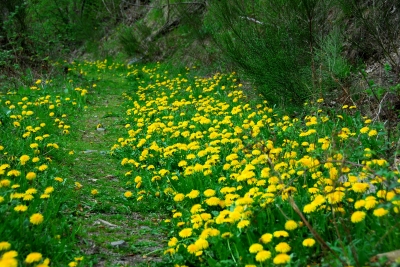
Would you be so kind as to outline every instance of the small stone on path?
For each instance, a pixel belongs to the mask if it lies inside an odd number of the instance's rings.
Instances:
[[[110,246],[117,247],[121,246],[125,246],[128,244],[123,240],[117,240],[119,241],[115,241],[110,243],[112,245]]]
[[[94,223],[97,224],[102,224],[106,225],[110,227],[118,227],[118,225],[116,225],[101,219],[99,219]]]
[[[86,151],[83,151],[81,152],[85,154],[97,152],[97,150],[84,150]]]

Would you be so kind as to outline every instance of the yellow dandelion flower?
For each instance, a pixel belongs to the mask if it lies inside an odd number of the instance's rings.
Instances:
[[[205,201],[207,205],[211,206],[215,206],[219,205],[221,200],[219,198],[215,197],[211,197],[209,198]]]
[[[207,249],[209,245],[208,241],[205,239],[199,238],[201,239],[196,240],[195,243],[195,244],[200,250]]]
[[[240,221],[237,225],[238,228],[241,229],[250,225],[250,221],[248,220],[244,220]]]
[[[353,223],[357,223],[363,221],[366,215],[366,213],[362,211],[356,211],[352,214],[351,219],[351,220]]]
[[[29,194],[25,194],[23,198],[24,201],[30,201],[34,199],[34,196]]]
[[[264,250],[260,251],[259,251],[256,256],[256,261],[261,262],[263,262],[270,258],[271,258],[271,252]]]
[[[204,191],[204,195],[207,197],[211,197],[215,195],[216,191],[212,189],[208,189]]]
[[[96,189],[92,189],[91,192],[92,195],[97,195],[98,194],[98,190]]]
[[[327,195],[328,202],[331,204],[334,204],[342,202],[343,199],[345,195],[345,193],[338,191],[331,193]]]
[[[289,236],[288,232],[284,231],[285,230],[281,230],[279,231],[275,231],[273,234],[273,236],[278,238],[279,237],[287,237]]]
[[[291,231],[289,230],[293,230],[297,228],[298,227],[297,223],[293,220],[290,220],[286,222],[285,225],[285,229]]]
[[[260,243],[261,242],[265,244],[266,244],[272,241],[273,235],[269,233],[265,233],[267,234],[263,234],[260,239]]]
[[[233,234],[229,232],[226,232],[222,234],[221,237],[225,239],[227,239],[233,236]]]
[[[14,209],[15,211],[20,212],[24,212],[29,208],[25,205],[17,205]]]
[[[369,184],[365,183],[354,183],[352,186],[352,190],[357,193],[363,193],[369,188]]]
[[[17,170],[10,170],[7,174],[7,176],[12,176],[16,177],[20,176],[21,172]]]
[[[359,209],[365,206],[366,202],[365,200],[360,200],[356,201],[354,205],[355,209]]]
[[[182,217],[182,213],[181,212],[177,212],[173,214],[173,218],[175,218]]]
[[[368,132],[368,136],[371,137],[375,136],[379,133],[375,130],[372,130]]]
[[[275,246],[275,250],[278,252],[283,253],[289,252],[291,249],[290,245],[289,244],[285,242],[283,242],[279,243],[279,244]]]
[[[195,214],[199,212],[203,211],[203,210],[200,204],[196,204],[194,205],[193,205],[190,211],[192,214]]]
[[[39,169],[37,170],[42,171],[44,171],[49,167],[45,164],[43,164],[37,168]]]
[[[174,201],[176,202],[180,202],[184,200],[185,196],[184,194],[180,193],[176,194],[174,197]]]
[[[136,176],[134,180],[135,183],[141,183],[142,181],[142,177],[138,176]]]
[[[316,241],[312,238],[306,238],[308,239],[303,240],[302,245],[306,247],[310,247],[314,246],[315,242]]]
[[[30,222],[35,225],[38,225],[42,223],[44,219],[43,215],[39,213],[37,213],[33,214],[30,218]]]
[[[258,243],[255,243],[251,245],[249,249],[249,252],[252,253],[258,253],[258,252],[263,250],[263,246],[262,245]]]
[[[377,208],[379,209],[375,209],[373,212],[373,215],[377,217],[381,217],[386,215],[389,211],[383,208]]]
[[[169,240],[168,245],[169,247],[173,247],[177,245],[179,240],[175,237],[173,237]]]
[[[10,251],[3,253],[1,260],[2,258],[2,260],[7,259],[9,259],[14,258],[18,256],[18,252],[17,252],[13,250],[11,251]],[[15,266],[17,266],[16,264]]]
[[[11,185],[11,181],[7,179],[4,179],[0,181],[0,187],[9,187]]]
[[[186,196],[191,199],[197,198],[200,194],[200,191],[196,190],[193,190],[188,194]]]
[[[32,180],[36,178],[36,176],[37,178],[36,173],[32,172],[28,172],[26,175],[26,179],[28,180]]]
[[[387,192],[386,196],[386,200],[389,201],[391,201],[396,195],[396,193],[392,191],[388,192]]]
[[[195,245],[197,244],[191,244],[187,247],[187,251],[191,254],[193,254],[197,252],[198,250],[199,252],[199,248]]]
[[[29,264],[35,262],[39,262],[42,258],[42,254],[37,252],[33,252],[29,254],[28,254],[25,260],[25,262]]]
[[[128,198],[132,197],[133,195],[131,191],[126,191],[124,194],[125,197]]]
[[[312,203],[310,204],[308,204],[304,206],[303,211],[305,213],[311,213],[315,211],[317,206]]]
[[[360,133],[363,133],[364,134],[368,132],[369,131],[369,127],[366,126],[360,129]]]
[[[54,187],[50,186],[46,188],[44,192],[46,194],[52,194],[50,193],[54,192]]]
[[[289,263],[290,259],[290,256],[286,254],[282,253],[277,255],[276,255],[274,259],[273,258],[273,263],[278,265],[279,264],[284,264]]]
[[[192,234],[192,228],[186,228],[184,229],[179,232],[179,236],[183,238],[186,238],[191,236]]]
[[[365,208],[368,210],[374,208],[378,203],[378,202],[374,196],[368,196],[367,198],[366,196],[365,203]]]
[[[20,163],[21,165],[25,165],[28,160],[29,162],[30,157],[27,155],[22,155],[20,158]]]
[[[9,250],[11,248],[11,244],[9,242],[3,241],[4,242],[0,242],[0,251],[5,250]]]

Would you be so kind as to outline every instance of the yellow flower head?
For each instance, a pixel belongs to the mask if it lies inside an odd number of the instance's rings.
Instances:
[[[276,264],[276,265],[289,263],[290,259],[290,256],[286,254],[282,253],[280,254],[279,254],[273,259],[273,263]]]
[[[216,191],[212,189],[208,189],[204,191],[204,195],[207,197],[211,197],[215,195]]]
[[[249,249],[249,252],[252,253],[258,253],[258,252],[263,250],[263,246],[262,245],[258,243],[255,243],[251,245]]]
[[[289,230],[293,230],[297,228],[298,227],[297,223],[293,220],[290,220],[286,222],[285,225],[285,229],[291,231]]]
[[[310,247],[314,246],[315,242],[316,241],[312,238],[306,238],[308,239],[303,240],[302,244],[304,244],[302,245],[306,247]]]
[[[258,252],[256,256],[256,261],[261,262],[263,262],[270,258],[271,258],[271,252],[265,250],[261,250],[263,251]]]
[[[184,200],[185,196],[184,194],[180,193],[176,194],[174,197],[174,201],[176,202],[180,202]]]
[[[39,213],[37,213],[33,214],[30,218],[30,222],[35,225],[38,225],[42,223],[44,219],[43,215]]]
[[[11,244],[9,242],[3,241],[4,242],[0,242],[0,251],[5,250],[9,250],[11,248]]]
[[[286,253],[290,251],[291,249],[291,248],[288,243],[284,242],[279,243],[278,245],[276,245],[275,249],[277,252]]]
[[[250,225],[250,221],[248,220],[243,220],[241,221],[237,224],[238,229],[239,228],[240,229],[246,227]]]
[[[287,237],[289,236],[288,232],[284,231],[285,230],[281,230],[279,231],[275,231],[273,234],[273,236],[278,238],[279,237]]]
[[[168,245],[169,247],[173,247],[177,245],[178,241],[179,240],[175,237],[173,237],[169,240]]]
[[[363,193],[369,188],[369,184],[367,183],[354,183],[352,186],[353,191],[357,193]]]
[[[183,238],[186,238],[191,236],[192,234],[192,228],[186,228],[184,229],[179,232],[179,236]]]
[[[36,176],[37,178],[36,173],[32,172],[28,172],[26,175],[26,179],[28,180],[32,180],[36,178]]]
[[[269,233],[265,233],[267,234],[263,234],[260,239],[261,242],[265,244],[266,244],[272,241],[273,235]]]
[[[363,221],[366,215],[366,213],[362,211],[356,211],[352,214],[351,219],[351,220],[353,223],[357,223]]]
[[[42,258],[42,254],[37,252],[33,252],[29,254],[28,254],[25,260],[25,262],[29,264],[31,263],[40,261]]]
[[[199,252],[199,249],[196,244],[190,244],[187,248],[188,252],[191,254],[193,254],[197,252],[198,250]]]
[[[207,240],[205,239],[199,238],[199,239],[195,241],[195,243],[196,247],[200,249],[201,250],[208,248],[209,244]]]
[[[127,198],[133,197],[131,196],[133,195],[131,191],[128,191],[124,193],[124,196]]]
[[[15,211],[20,212],[24,212],[29,208],[25,205],[17,205],[14,209]]]
[[[375,215],[373,216],[380,217],[385,216],[389,211],[383,208],[377,208],[379,209],[375,209],[373,213]]]
[[[29,161],[30,157],[27,155],[23,155],[20,157],[20,161],[21,165],[25,165],[26,162]]]
[[[221,200],[219,198],[215,197],[211,197],[209,198],[205,201],[207,205],[211,206],[215,206],[219,205]]]
[[[98,190],[96,189],[92,189],[91,192],[92,195],[97,195],[98,194]]]
[[[200,191],[196,190],[192,190],[189,194],[185,195],[191,199],[197,198],[200,194]]]

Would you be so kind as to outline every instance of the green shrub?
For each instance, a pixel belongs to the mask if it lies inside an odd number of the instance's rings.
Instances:
[[[128,56],[132,56],[138,53],[139,51],[139,42],[133,32],[133,29],[129,27],[124,27],[120,32],[118,38],[121,45]]]
[[[318,36],[323,36],[327,31],[326,27],[319,26],[326,18],[332,1],[304,0],[300,1],[219,1],[212,4],[206,22],[208,30],[212,32],[216,43],[225,51],[230,63],[239,68],[245,76],[255,82],[261,94],[274,102],[280,102],[301,105],[305,99],[317,94],[317,67],[315,61],[315,50],[317,46]]]

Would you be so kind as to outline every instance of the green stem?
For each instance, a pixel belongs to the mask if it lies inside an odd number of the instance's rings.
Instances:
[[[231,254],[232,258],[235,263],[236,264],[237,264],[236,260],[233,254],[232,250],[230,246],[229,240],[227,240],[227,242],[228,248]]]

